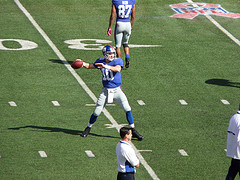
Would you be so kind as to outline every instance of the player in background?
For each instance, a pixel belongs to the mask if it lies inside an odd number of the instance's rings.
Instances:
[[[131,34],[132,29],[135,19],[135,6],[136,0],[112,0],[112,8],[109,22],[109,26],[107,32],[108,36],[111,36],[111,28],[113,24],[115,17],[115,15],[117,15],[115,27],[115,45],[118,59],[119,58],[121,58],[121,45],[122,43],[124,49],[125,55],[125,66],[127,69],[130,65],[130,58],[128,42]]]
[[[100,58],[96,60],[93,64],[89,63],[83,62],[82,66],[86,68],[87,69],[100,69],[102,73],[102,82],[103,86],[102,91],[97,101],[96,106],[96,107],[90,118],[88,125],[85,129],[83,133],[80,135],[83,137],[87,137],[93,125],[102,111],[105,106],[107,102],[112,104],[113,100],[116,100],[126,113],[126,117],[130,127],[132,128],[133,137],[135,137],[139,140],[143,140],[144,137],[138,133],[135,129],[134,120],[131,112],[131,108],[129,104],[126,96],[123,92],[120,86],[121,86],[121,71],[123,67],[123,60],[120,58],[115,58],[116,51],[115,51],[114,47],[110,45],[105,45],[102,50],[104,58]]]

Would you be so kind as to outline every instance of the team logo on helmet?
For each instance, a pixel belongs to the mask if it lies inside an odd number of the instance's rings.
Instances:
[[[113,46],[109,45],[105,45],[107,46],[104,46],[102,50],[104,58],[110,61],[112,61],[115,57],[116,52]],[[114,53],[113,56],[110,57],[109,53],[110,55],[110,53]]]

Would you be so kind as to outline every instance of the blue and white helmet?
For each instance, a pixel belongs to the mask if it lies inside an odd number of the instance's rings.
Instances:
[[[104,46],[102,50],[104,58],[110,61],[112,61],[114,58],[115,60],[116,52],[113,46],[109,45],[105,45],[107,46]],[[114,53],[114,55],[110,57],[109,58],[109,53]]]

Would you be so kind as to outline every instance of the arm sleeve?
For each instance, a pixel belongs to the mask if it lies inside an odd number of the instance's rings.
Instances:
[[[126,150],[123,155],[124,155],[127,161],[134,167],[139,164],[139,160],[136,155],[133,149],[131,148],[129,148],[127,152]]]

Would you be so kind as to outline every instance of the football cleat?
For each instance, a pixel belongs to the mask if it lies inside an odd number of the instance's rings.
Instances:
[[[90,127],[86,127],[82,134],[79,136],[83,137],[87,137],[91,129]]]
[[[128,68],[129,68],[130,64],[130,58],[125,58],[125,67]]]
[[[107,45],[103,47],[102,51],[104,58],[110,61],[112,61],[114,58],[115,60],[116,52],[113,46],[109,45]],[[109,55],[112,54],[113,53],[113,55]]]
[[[136,138],[140,141],[144,139],[145,138],[134,129],[136,128],[132,128],[132,137],[135,138]]]

